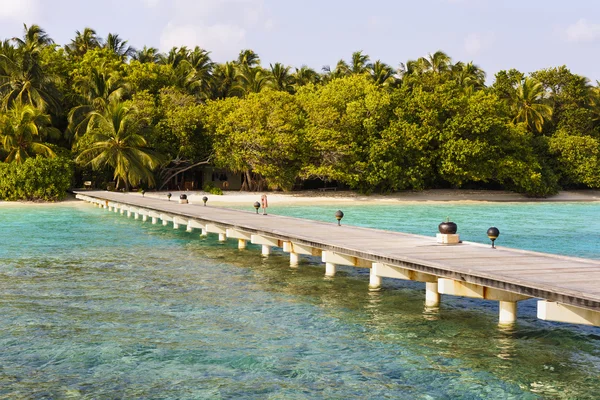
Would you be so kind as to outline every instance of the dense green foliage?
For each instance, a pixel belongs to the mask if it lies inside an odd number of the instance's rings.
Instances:
[[[212,182],[208,182],[203,186],[202,190],[208,193],[216,195],[223,195],[223,190],[220,188],[215,186]]]
[[[28,158],[22,163],[0,163],[0,200],[12,201],[21,200],[40,201],[57,201],[62,199],[66,196],[66,191],[72,183],[74,164],[71,160],[62,157],[46,158],[38,156],[35,158]]]
[[[3,171],[59,153],[77,162],[79,177],[95,176],[98,184],[115,179],[117,186],[163,187],[170,179],[206,161],[244,176],[244,190],[280,189],[289,191],[304,180],[317,178],[368,193],[431,188],[502,188],[537,196],[549,195],[562,188],[600,188],[600,89],[562,66],[525,74],[514,69],[497,73],[493,85],[486,86],[484,71],[472,62],[454,62],[442,51],[393,67],[379,60],[373,62],[362,51],[319,72],[305,66],[294,68],[277,63],[262,67],[259,56],[251,50],[242,50],[237,59],[221,64],[214,63],[206,49],[179,47],[164,54],[153,48],[134,49],[115,33],[100,39],[90,27],[77,32],[72,42],[60,48],[40,26],[25,27],[24,36],[4,41],[0,47],[0,155]],[[46,198],[37,194],[22,198]]]

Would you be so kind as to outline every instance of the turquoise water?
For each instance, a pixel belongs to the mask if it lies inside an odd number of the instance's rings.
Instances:
[[[403,399],[595,399],[600,388],[600,329],[550,323],[535,319],[535,302],[520,304],[520,322],[512,329],[497,328],[497,304],[445,296],[441,310],[424,310],[422,284],[390,281],[380,293],[368,293],[365,272],[345,267],[334,280],[323,279],[323,267],[314,259],[304,260],[299,270],[289,269],[288,258],[279,252],[264,260],[256,246],[240,252],[234,240],[222,245],[215,238],[136,221],[86,205],[3,208],[0,240],[0,398],[19,399],[83,398],[210,399],[398,398]],[[512,207],[519,217],[507,218],[508,208],[500,211],[486,205],[460,209],[449,206],[415,206],[411,209],[346,207],[344,222],[357,224],[363,211],[366,225],[417,232],[423,221],[435,222],[449,214],[457,223],[465,239],[477,240],[481,229],[468,226],[496,224],[502,231],[503,245],[547,246],[548,234],[532,237],[541,214],[554,213],[565,232],[552,244],[558,252],[599,257],[590,238],[595,232],[582,231],[575,224],[595,221],[599,206],[581,205],[543,209]],[[270,210],[290,214],[311,212],[312,218],[329,219],[331,207],[274,209]]]
[[[600,259],[600,202],[558,203],[448,203],[440,202],[434,203],[376,204],[352,205],[348,204],[308,206],[278,206],[271,201],[269,213],[324,221],[335,222],[334,212],[338,209],[342,209],[345,215],[342,221],[347,224],[433,236],[437,233],[437,225],[448,217],[458,225],[458,232],[463,240],[485,243],[491,243],[486,235],[487,229],[492,226],[498,227],[501,233],[496,245],[559,254]],[[252,209],[252,207],[234,206],[238,209]]]

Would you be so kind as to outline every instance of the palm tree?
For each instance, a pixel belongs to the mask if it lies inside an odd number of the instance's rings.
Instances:
[[[188,79],[192,93],[201,98],[206,99],[210,98],[211,92],[211,86],[213,78],[214,62],[211,60],[209,52],[196,46],[189,54],[187,61],[191,69],[191,73]]]
[[[319,80],[319,74],[314,70],[310,68],[303,64],[300,69],[295,68],[295,72],[292,76],[294,84],[296,88],[306,85],[310,83],[317,83]]]
[[[260,57],[253,50],[245,49],[240,52],[236,63],[242,67],[252,68],[260,65]]]
[[[124,59],[128,57],[133,57],[136,52],[135,48],[127,45],[128,41],[121,39],[118,34],[109,33],[105,42],[104,43],[103,47],[112,51],[119,56]]]
[[[13,102],[7,112],[0,117],[0,140],[4,151],[8,153],[5,162],[10,162],[21,163],[26,159],[34,155],[43,155],[49,157],[54,157],[55,155],[51,148],[42,142],[47,136],[56,137],[60,136],[60,131],[51,126],[51,119],[49,115],[44,113],[39,109],[28,104],[24,104],[19,102]]]
[[[60,94],[56,88],[56,84],[58,80],[55,76],[46,73],[42,67],[40,59],[43,48],[52,42],[38,26],[34,25],[27,30],[23,39],[13,39],[19,45],[16,49],[5,40],[0,49],[0,87],[1,105],[4,110],[8,109],[13,101],[30,104],[43,110],[49,107],[58,113]]]
[[[183,46],[178,48],[174,47],[165,55],[160,55],[158,63],[165,65],[169,65],[173,68],[176,86],[189,94],[194,95],[203,100],[210,98],[212,93],[213,70],[215,65],[211,60],[209,52],[197,46],[191,52],[187,47]]]
[[[368,55],[364,55],[362,51],[357,51],[352,54],[352,58],[350,70],[353,74],[362,74],[366,72],[371,66],[369,62],[370,58]]]
[[[68,124],[67,135],[72,138],[80,138],[87,130],[87,126],[94,112],[104,112],[110,103],[121,100],[124,95],[128,90],[128,86],[118,74],[102,72],[106,70],[102,65],[97,69],[93,69],[90,76],[74,82],[75,89],[80,94],[79,105],[71,109],[68,115]]]
[[[186,93],[197,96],[204,99],[210,97],[210,91],[203,88],[210,88],[209,83],[198,78],[196,72],[188,61],[185,60],[179,64],[177,68],[173,69],[174,85]]]
[[[258,93],[264,89],[270,82],[270,78],[261,67],[257,67],[255,68],[241,68],[238,72],[237,77],[239,90],[245,95],[252,93]]]
[[[396,82],[395,73],[392,67],[378,60],[376,62],[369,66],[369,74],[374,82],[378,85],[383,86],[388,86],[392,85]]]
[[[532,78],[527,77],[523,81],[519,83],[511,100],[511,107],[515,116],[514,122],[519,123],[523,123],[531,129],[535,128],[536,132],[541,132],[545,121],[551,118],[553,110],[545,101],[544,96],[545,92],[541,83]]]
[[[485,80],[486,74],[482,69],[471,61],[466,64],[462,62],[458,62],[451,67],[452,75],[459,85],[466,90],[478,90],[485,87]]]
[[[211,74],[213,69],[214,65],[210,57],[210,52],[207,51],[197,46],[189,53],[187,58],[192,67],[199,73],[207,75]]]
[[[270,64],[271,83],[274,89],[282,91],[292,92],[293,88],[292,83],[292,77],[290,74],[290,67],[287,67],[280,63],[275,63],[274,65]]]
[[[217,65],[214,71],[212,85],[212,97],[215,98],[222,99],[228,97],[238,95],[238,87],[236,83],[237,77],[237,72],[236,65],[232,62],[228,62],[226,63]]]
[[[85,165],[90,165],[96,170],[109,166],[114,169],[114,177],[117,181],[117,189],[122,181],[126,191],[130,185],[138,185],[143,182],[147,182],[152,187],[155,183],[154,176],[152,172],[161,162],[161,158],[150,150],[144,137],[133,130],[135,114],[134,110],[127,107],[121,102],[112,102],[104,112],[93,112],[88,125],[86,134],[90,135],[91,145],[78,156],[76,161]]]
[[[74,39],[72,39],[70,44],[65,46],[65,49],[68,54],[73,57],[82,57],[88,51],[97,48],[101,47],[101,40],[97,36],[96,31],[88,27],[86,27],[83,32],[76,31],[76,35]]]
[[[175,47],[171,48],[167,54],[163,56],[163,54],[159,55],[159,64],[166,65],[170,65],[174,70],[178,67],[180,63],[187,60],[189,53],[188,48],[184,46],[179,48]]]
[[[415,75],[420,75],[426,72],[427,67],[424,62],[424,58],[421,58],[417,60],[409,60],[405,63],[401,63],[398,72],[401,77]]]
[[[158,49],[151,47],[144,46],[143,49],[137,51],[132,57],[133,59],[138,61],[141,63],[159,63],[161,59],[161,55]]]
[[[40,26],[34,24],[29,27],[24,23],[24,34],[23,38],[14,37],[12,40],[16,43],[18,48],[23,49],[30,50],[42,48],[48,46],[55,44],[53,40]]]
[[[439,50],[432,54],[430,52],[427,57],[421,57],[416,60],[410,60],[405,64],[401,64],[400,70],[402,75],[419,75],[428,72],[439,74],[449,71],[451,68],[451,58],[445,53]]]
[[[451,58],[447,54],[440,50],[439,50],[432,54],[430,52],[427,57],[421,57],[418,61],[425,67],[425,71],[430,71],[434,73],[440,74],[449,70],[451,65]]]
[[[322,67],[323,77],[325,82],[329,81],[333,79],[339,78],[350,75],[352,73],[350,68],[348,64],[341,58],[336,65],[335,69],[332,71],[328,65]]]

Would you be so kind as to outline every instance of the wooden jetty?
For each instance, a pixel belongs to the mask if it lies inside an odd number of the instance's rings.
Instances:
[[[438,308],[441,294],[499,301],[499,320],[502,325],[516,322],[518,301],[538,297],[538,319],[600,326],[600,261],[547,254],[501,247],[493,249],[488,245],[466,242],[455,244],[441,244],[432,237],[307,220],[206,206],[199,204],[179,204],[177,199],[169,200],[139,195],[99,191],[76,191],[77,198],[107,209],[155,224],[161,219],[163,225],[173,224],[174,229],[184,225],[188,230],[199,229],[202,235],[217,234],[222,242],[230,238],[238,240],[240,249],[245,249],[248,242],[262,246],[262,254],[268,256],[272,247],[278,247],[289,253],[291,266],[297,266],[301,255],[319,256],[325,264],[325,275],[335,276],[337,264],[370,269],[369,290],[380,290],[382,277],[425,282],[425,306]]]

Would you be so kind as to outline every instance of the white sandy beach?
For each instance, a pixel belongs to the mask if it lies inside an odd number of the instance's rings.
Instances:
[[[88,203],[86,203],[75,199],[74,196],[68,196],[65,200],[57,202],[44,202],[22,201],[0,201],[0,207],[21,207],[26,206],[45,207],[49,207],[58,205],[65,206],[63,205],[76,206]]]
[[[401,192],[388,195],[362,195],[355,192],[345,191],[306,191],[289,193],[275,192],[264,192],[268,197],[268,201],[270,205],[280,204],[293,205],[352,203],[372,204],[391,203],[434,202],[557,202],[600,201],[600,191],[576,191],[562,192],[557,195],[543,199],[533,199],[516,193],[505,191],[450,190],[449,190],[429,190],[418,192]],[[202,204],[202,196],[207,196],[210,205],[241,204],[251,204],[260,200],[262,193],[248,192],[227,192],[223,195],[214,195],[200,191],[172,191],[172,199],[178,199],[180,194],[185,193],[192,204]],[[148,192],[145,196],[166,198],[167,192]]]
[[[270,205],[295,205],[352,203],[363,204],[382,204],[425,202],[567,202],[600,201],[600,191],[587,190],[583,191],[565,191],[551,197],[541,199],[531,198],[515,193],[506,191],[463,190],[438,189],[418,192],[401,192],[388,195],[363,195],[349,191],[306,191],[289,193],[277,192],[266,192]],[[250,192],[227,192],[223,195],[215,195],[200,191],[172,191],[172,199],[177,200],[182,193],[186,193],[191,204],[202,204],[202,196],[208,196],[210,205],[232,205],[251,204],[260,200],[262,193]],[[21,206],[28,205],[35,206],[70,205],[83,204],[70,195],[66,200],[57,203],[37,202],[6,202],[0,201],[0,207]],[[168,192],[148,192],[144,196],[166,198]],[[142,196],[136,192],[131,192],[127,195],[136,196]]]

